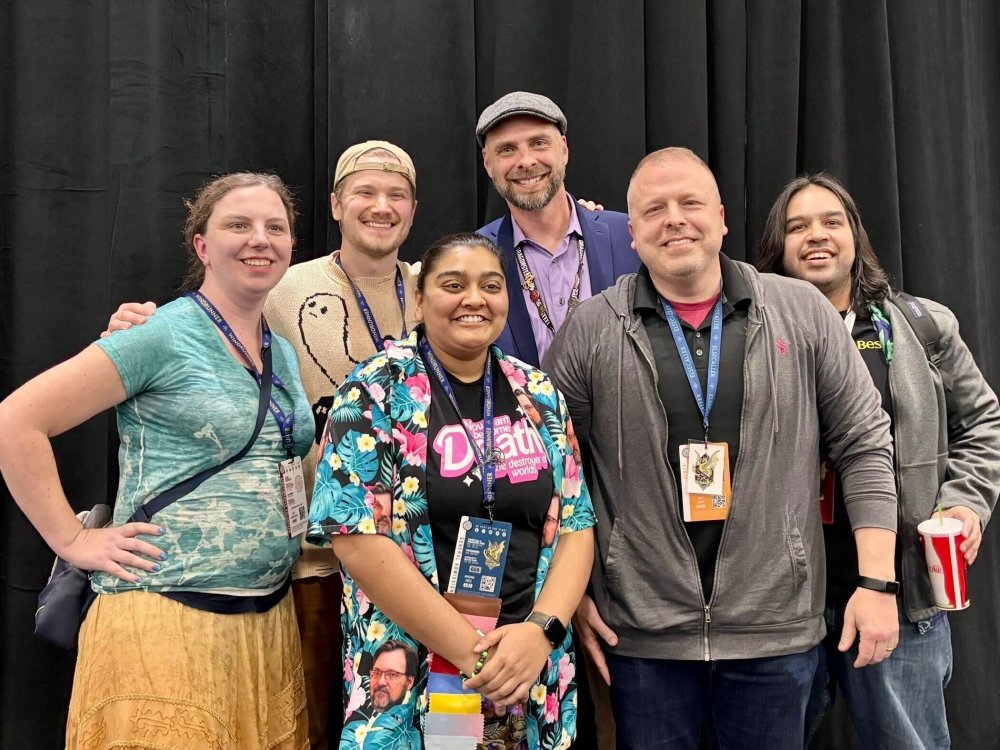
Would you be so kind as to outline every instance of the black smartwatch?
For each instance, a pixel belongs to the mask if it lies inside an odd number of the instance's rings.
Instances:
[[[558,618],[539,611],[534,611],[526,618],[525,622],[531,622],[541,627],[546,638],[553,647],[560,645],[565,639],[567,632],[567,628]]]
[[[900,583],[896,581],[890,581],[864,576],[858,576],[856,587],[895,595],[899,593],[900,589]]]

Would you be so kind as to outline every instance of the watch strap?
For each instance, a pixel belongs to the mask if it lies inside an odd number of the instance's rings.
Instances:
[[[898,594],[900,590],[900,585],[898,581],[891,581],[859,575],[856,584],[858,588],[863,588],[875,591],[893,594]]]
[[[541,627],[545,636],[552,646],[557,646],[565,637],[567,629],[557,617],[538,611],[533,611],[525,620],[525,622],[531,622]]]

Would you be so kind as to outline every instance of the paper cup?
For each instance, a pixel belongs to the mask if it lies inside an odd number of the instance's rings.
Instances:
[[[967,593],[965,559],[959,548],[965,538],[962,534],[963,523],[957,518],[945,517],[940,519],[935,517],[918,524],[918,530],[924,552],[936,606],[948,610],[959,610],[967,608],[970,604]]]

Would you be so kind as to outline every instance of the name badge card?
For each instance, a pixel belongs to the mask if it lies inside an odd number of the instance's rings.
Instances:
[[[301,458],[297,456],[279,463],[279,474],[281,495],[283,507],[289,538],[294,538],[300,535],[305,531],[308,524],[308,515],[304,476]]]
[[[719,442],[690,441],[687,445],[680,446],[681,491],[684,522],[724,520],[728,517],[732,493],[728,444]]]
[[[502,579],[512,534],[512,524],[473,517],[462,516],[447,589],[448,593],[461,593],[489,597],[499,597]]]

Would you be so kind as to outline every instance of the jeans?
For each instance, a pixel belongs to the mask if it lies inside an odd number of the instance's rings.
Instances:
[[[779,657],[702,662],[625,657],[609,653],[608,661],[611,677],[611,700],[616,721],[618,750],[697,750],[704,726],[711,726],[714,750],[798,750],[804,728],[805,710],[818,660],[819,646],[803,653]]]
[[[878,664],[857,669],[852,665],[858,654],[857,641],[847,653],[840,653],[837,648],[842,628],[843,608],[827,610],[828,635],[824,641],[807,712],[806,746],[827,710],[834,702],[838,685],[845,698],[858,737],[865,750],[934,750],[951,748],[943,691],[952,673],[952,653],[950,628],[946,613],[940,612],[931,619],[914,624],[908,621],[898,599],[900,631],[898,645],[889,658]]]

